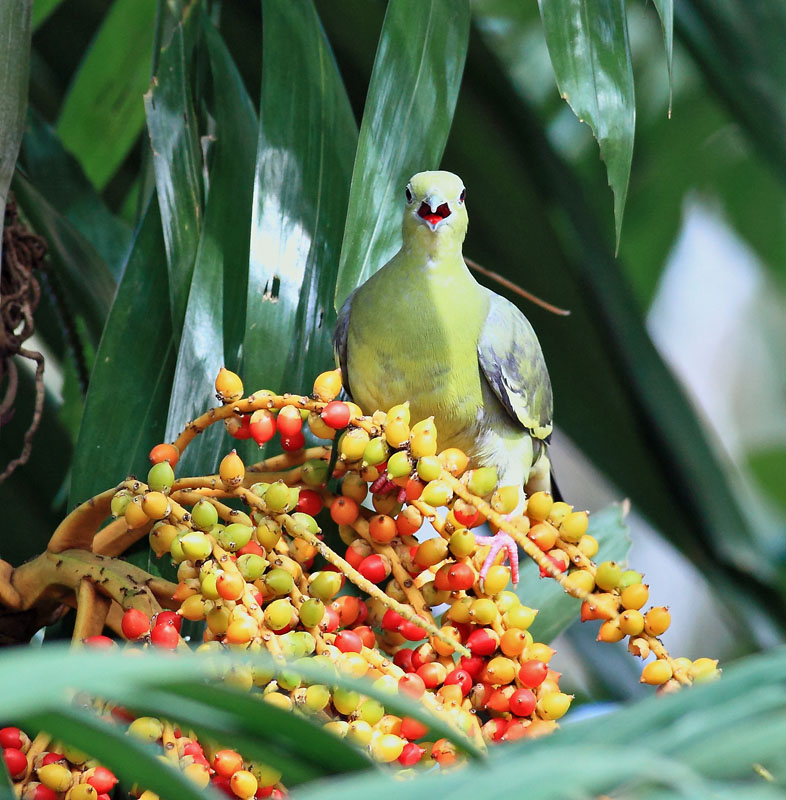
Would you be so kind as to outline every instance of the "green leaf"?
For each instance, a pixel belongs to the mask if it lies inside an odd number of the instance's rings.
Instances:
[[[204,224],[199,242],[183,327],[169,407],[165,438],[172,441],[186,424],[210,405],[215,377],[226,359],[226,352],[236,352],[239,340],[234,345],[224,338],[227,330],[227,315],[243,319],[236,304],[226,305],[225,292],[234,299],[238,295],[237,284],[242,285],[245,299],[245,266],[248,256],[248,228],[244,222],[251,194],[254,134],[256,130],[256,119],[239,75],[218,33],[211,23],[204,19],[203,28],[209,52],[214,84],[222,89],[215,92],[215,137]],[[217,425],[212,427],[191,444],[179,464],[185,474],[214,471],[218,454],[225,445],[223,426]]]
[[[97,348],[115,292],[115,282],[105,262],[93,247],[70,222],[56,211],[21,172],[17,171],[12,182],[12,187],[19,204],[35,231],[47,241],[49,256],[54,264],[55,279],[62,288],[69,308],[84,321],[91,345]]]
[[[156,75],[144,100],[168,263],[172,324],[177,339],[181,334],[202,224],[202,206],[201,157],[196,119],[192,101],[188,65],[193,46],[193,27],[198,24],[199,14],[191,13],[187,22],[178,24],[167,47],[161,50]],[[189,34],[183,28],[188,24]]]
[[[521,565],[520,580],[516,593],[524,604],[538,610],[538,614],[530,630],[536,641],[550,642],[579,616],[581,601],[565,593],[558,583],[551,578],[540,578],[539,567],[525,557]],[[588,533],[599,541],[598,561],[612,560],[624,563],[631,544],[628,527],[625,518],[628,510],[625,505],[615,504],[590,515]]]
[[[606,162],[608,179],[614,195],[616,239],[619,243],[632,159],[635,124],[635,105],[633,79],[624,0],[539,0],[549,52],[560,92],[580,120],[588,122],[599,145],[601,158]]]
[[[243,373],[249,391],[265,387],[281,391],[308,392],[316,374],[332,366],[331,334],[335,321],[333,297],[357,136],[357,129],[344,87],[312,2],[288,3],[263,0],[263,62],[260,123],[255,176]],[[293,83],[293,71],[300,77]]]
[[[56,738],[70,743],[91,755],[129,785],[137,784],[165,798],[176,798],[186,800],[207,800],[220,797],[215,791],[201,790],[178,769],[161,759],[154,751],[133,738],[120,733],[116,726],[97,721],[93,715],[67,706],[59,709],[31,715],[24,718],[24,724],[34,729],[45,730]]]
[[[97,189],[103,189],[125,158],[138,136],[144,123],[143,95],[149,84],[157,0],[115,0],[93,41],[72,82],[58,118],[57,130],[65,147],[78,159],[88,177]]]
[[[63,0],[36,0],[33,7],[32,26],[33,31],[37,30],[56,9],[61,4]]]
[[[757,148],[760,157],[767,162],[782,183],[786,183],[786,148],[782,132],[786,127],[786,99],[782,90],[786,76],[786,64],[782,56],[782,43],[786,34],[786,8],[780,2],[757,2],[740,4],[730,0],[682,0],[676,4],[674,20],[676,33],[704,74],[708,83],[728,108],[736,124],[741,125]]]
[[[32,0],[8,0],[0,5],[0,30],[3,39],[0,48],[0,208],[4,214],[8,191],[18,154],[25,121],[25,110],[27,106],[28,77],[30,49]],[[0,256],[2,253],[2,230],[4,222],[0,219]]]
[[[121,278],[120,269],[126,256],[131,237],[131,231],[128,225],[113,214],[88,180],[75,158],[65,150],[54,129],[32,107],[28,112],[27,124],[24,135],[18,163],[30,181],[54,208],[72,223],[76,230],[89,241],[106,263],[115,281]]]
[[[673,8],[674,0],[653,0],[653,4],[656,9],[660,19],[663,32],[664,44],[666,52],[670,91],[670,98],[673,85],[673,75],[672,71],[673,61],[673,31],[674,23],[673,16],[674,10]],[[668,107],[671,112],[671,100]]]
[[[172,338],[168,296],[167,274],[160,217],[155,199],[150,203],[135,237],[98,351],[90,382],[73,462],[73,471],[68,503],[71,507],[122,480],[132,472],[144,478],[148,467],[147,455],[152,446],[162,441],[175,357],[175,348]]]
[[[469,26],[469,4],[464,0],[446,3],[435,0],[392,0],[388,5],[366,100],[354,168],[335,296],[335,307],[339,308],[350,293],[387,262],[400,245],[400,198],[407,181],[417,171],[438,168],[453,117],[465,60]]]

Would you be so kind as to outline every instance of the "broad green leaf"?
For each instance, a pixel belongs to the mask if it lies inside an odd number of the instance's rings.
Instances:
[[[245,291],[245,270],[241,267],[247,262],[248,244],[248,228],[244,222],[251,194],[254,132],[256,128],[256,119],[236,69],[216,29],[205,19],[203,28],[210,56],[214,85],[224,87],[215,94],[215,138],[204,221],[191,282],[169,406],[165,439],[172,441],[189,421],[212,405],[214,379],[226,359],[225,334],[229,327],[226,314],[242,319],[241,308],[225,303],[225,292],[237,295],[233,286],[239,283]],[[223,425],[213,426],[191,444],[179,464],[185,475],[198,471],[215,471],[218,454],[225,445]]]
[[[613,190],[616,238],[619,243],[632,159],[635,123],[635,105],[633,79],[624,0],[539,0],[549,51],[560,93],[580,120],[588,122],[599,145],[601,157],[606,163],[609,184]]]
[[[778,476],[786,475],[786,447],[782,445],[761,446],[750,451],[747,456],[747,464],[760,487],[769,500],[777,504],[782,510],[786,510],[786,488]]]
[[[88,177],[97,189],[103,189],[125,158],[144,125],[143,95],[149,85],[157,0],[114,0],[112,7],[101,25],[70,86],[57,122],[57,130],[64,145],[78,160]]]
[[[63,0],[35,0],[33,7],[32,24],[33,32],[46,21],[46,20],[57,8],[61,4]]]
[[[151,203],[136,234],[96,357],[77,442],[69,498],[70,507],[119,482],[132,472],[143,478],[148,468],[147,454],[152,446],[162,441],[176,352],[171,333],[166,265],[160,217],[155,199]]]
[[[722,586],[732,618],[743,619],[739,598],[761,603],[773,622],[783,619],[783,600],[767,585],[776,578],[773,564],[755,550],[753,536],[690,404],[652,345],[622,271],[607,246],[575,175],[554,151],[528,105],[497,68],[494,53],[477,37],[470,46],[469,65],[446,156],[466,183],[470,229],[464,253],[520,285],[571,310],[571,317],[556,317],[529,305],[524,308],[541,340],[554,387],[556,421],[590,458],[648,518]],[[486,141],[483,161],[477,159],[476,142]],[[521,224],[521,233],[511,235],[511,221]]]
[[[736,124],[741,125],[757,148],[760,157],[768,163],[781,182],[786,183],[786,149],[782,132],[786,126],[786,99],[782,90],[786,76],[786,63],[783,58],[783,42],[786,35],[786,7],[780,2],[753,2],[741,4],[730,0],[681,0],[675,5],[674,20],[676,34],[704,74],[708,83],[729,109]]]
[[[91,714],[66,706],[61,708],[28,716],[23,721],[32,728],[46,731],[58,739],[68,742],[88,753],[113,772],[129,786],[136,784],[153,791],[164,799],[201,800],[212,800],[219,797],[218,793],[209,789],[201,790],[176,767],[164,761],[150,748],[121,732],[113,725],[100,722]]]
[[[527,558],[523,557],[521,567],[521,577],[516,592],[523,604],[539,610],[538,614],[530,630],[536,640],[548,643],[579,616],[581,601],[569,595],[551,578],[541,578],[538,567]],[[625,521],[627,510],[624,505],[613,505],[591,514],[588,533],[597,539],[599,544],[598,556],[594,559],[598,562],[610,560],[624,562],[631,544],[628,527]]]
[[[6,0],[0,7],[0,209],[5,210],[8,191],[18,154],[24,126],[27,100],[30,45],[32,0]],[[4,222],[0,219],[0,255],[2,255],[2,230]]]
[[[54,278],[62,289],[67,303],[75,317],[81,317],[84,321],[91,345],[97,347],[113,300],[116,284],[105,262],[89,241],[83,237],[72,223],[58,213],[21,172],[17,171],[12,182],[12,188],[19,204],[36,233],[44,237],[47,243],[49,256],[55,267]]]
[[[32,107],[28,112],[27,122],[18,164],[30,181],[54,208],[71,222],[76,229],[90,242],[106,263],[116,282],[121,278],[120,268],[124,262],[131,237],[129,226],[111,212],[84,173],[75,158],[65,150],[54,129]]]
[[[203,211],[202,206],[201,157],[196,119],[192,101],[189,74],[189,63],[193,45],[193,34],[188,36],[183,26],[198,27],[199,14],[191,13],[187,22],[178,24],[167,47],[161,51],[157,71],[144,100],[168,264],[172,321],[175,337],[180,338],[201,230]]]
[[[352,180],[335,296],[335,307],[339,308],[350,293],[387,262],[399,247],[401,197],[407,181],[415,172],[439,167],[450,128],[464,66],[469,28],[469,6],[467,0],[444,3],[437,0],[393,0],[388,4],[366,100]]]
[[[260,123],[255,175],[243,374],[249,392],[264,387],[279,391],[308,392],[316,374],[332,366],[331,334],[335,319],[333,297],[357,136],[357,129],[344,87],[312,2],[288,3],[263,0],[263,61]],[[292,82],[293,70],[300,78]]]

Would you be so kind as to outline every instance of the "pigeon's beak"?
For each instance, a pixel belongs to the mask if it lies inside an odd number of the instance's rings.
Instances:
[[[441,197],[430,195],[421,203],[417,212],[418,216],[426,222],[432,230],[435,230],[440,223],[451,215],[451,211],[449,205]]]

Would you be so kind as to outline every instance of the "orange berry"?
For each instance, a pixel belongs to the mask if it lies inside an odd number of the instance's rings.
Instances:
[[[376,541],[382,544],[386,544],[396,537],[397,531],[396,522],[392,517],[382,514],[377,514],[369,520],[369,535]]]
[[[222,366],[217,376],[215,382],[216,398],[225,405],[236,401],[243,397],[244,389],[242,381],[238,375]]]

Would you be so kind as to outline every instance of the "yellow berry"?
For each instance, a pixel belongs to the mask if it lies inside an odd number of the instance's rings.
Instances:
[[[537,714],[543,719],[548,720],[555,720],[561,718],[569,709],[573,696],[560,692],[549,692],[541,695],[536,707]]]
[[[470,492],[481,497],[488,495],[493,491],[497,483],[498,478],[498,474],[495,467],[481,467],[470,472],[467,486]]]
[[[169,500],[163,493],[155,491],[151,491],[142,496],[142,509],[149,518],[153,520],[160,520],[168,516],[171,509]]]
[[[592,536],[586,533],[580,540],[578,544],[579,551],[588,558],[592,558],[597,554],[599,547],[598,541]]]
[[[659,636],[667,630],[671,621],[671,617],[667,607],[657,607],[649,610],[645,616],[645,625],[644,630],[650,635],[655,636]]]
[[[504,486],[498,488],[492,495],[490,503],[494,511],[501,514],[508,514],[512,512],[518,504],[520,495],[520,489],[516,486]]]
[[[619,616],[619,627],[625,635],[636,636],[644,630],[644,617],[639,610],[632,609],[627,609]]]
[[[497,619],[499,613],[495,603],[489,598],[479,598],[472,601],[469,610],[470,621],[474,622],[481,625],[489,625]]]
[[[396,760],[400,756],[406,742],[400,737],[394,734],[384,734],[373,739],[370,744],[370,751],[373,758],[377,761],[384,763],[390,763]]]
[[[717,666],[718,662],[716,659],[705,658],[697,659],[693,661],[688,671],[691,679],[698,683],[708,682],[719,678],[721,673]]]
[[[536,521],[542,521],[546,520],[550,513],[554,503],[552,496],[549,492],[539,491],[531,495],[527,501],[526,512],[527,516]]]
[[[222,482],[227,489],[233,489],[241,484],[245,475],[245,467],[242,460],[237,454],[236,450],[233,450],[223,458],[220,464],[219,473]]]
[[[422,567],[429,567],[437,564],[444,560],[448,554],[448,543],[440,537],[434,537],[423,542],[418,546],[414,556],[415,562]]]
[[[128,528],[133,529],[138,528],[150,522],[150,518],[144,511],[141,501],[141,497],[135,496],[129,501],[125,507],[124,514],[125,520]]]
[[[507,628],[517,628],[523,630],[528,629],[534,621],[538,611],[522,605],[518,605],[508,610],[504,615],[503,622]]]
[[[437,451],[437,430],[432,416],[427,419],[420,421],[413,426],[410,432],[409,438],[411,455],[415,459],[435,455]]]
[[[504,590],[508,585],[510,578],[510,568],[502,565],[491,565],[483,582],[483,592],[489,595],[495,595]]]
[[[475,537],[471,530],[464,528],[459,528],[453,532],[449,541],[449,548],[453,556],[459,559],[467,557],[474,552],[476,545]]]
[[[36,773],[38,780],[48,788],[55,792],[65,792],[71,786],[72,780],[71,770],[62,764],[56,763],[51,763],[37,768]]]
[[[313,387],[313,395],[319,400],[325,402],[330,402],[338,396],[342,386],[342,380],[340,368],[320,373],[314,382]]]
[[[578,596],[592,592],[595,586],[595,579],[593,574],[589,570],[581,569],[570,572],[565,579],[565,588],[576,592]]]
[[[667,661],[659,659],[647,664],[644,668],[639,682],[651,685],[660,685],[665,683],[673,677],[672,667]]]
[[[602,642],[611,643],[620,641],[624,638],[625,634],[621,629],[618,618],[604,621],[601,625],[598,633],[597,640]]]
[[[215,382],[216,398],[225,405],[236,401],[243,397],[244,389],[242,381],[238,375],[222,367],[216,378]]]
[[[561,501],[558,501],[553,503],[552,507],[547,519],[551,524],[558,527],[562,522],[573,510],[569,504]]]
[[[338,444],[338,449],[342,459],[349,462],[353,462],[362,458],[367,445],[369,444],[370,438],[367,432],[360,428],[349,428],[340,438]]]
[[[637,583],[629,586],[622,590],[621,597],[621,601],[624,608],[637,610],[642,608],[647,602],[649,593],[647,584]]]
[[[604,591],[610,592],[618,586],[622,573],[622,569],[620,565],[613,561],[606,561],[598,565],[595,577],[595,582],[598,587]]]
[[[559,531],[562,538],[571,543],[578,543],[587,531],[589,519],[588,511],[571,512],[563,519],[559,527]]]

